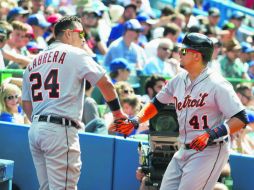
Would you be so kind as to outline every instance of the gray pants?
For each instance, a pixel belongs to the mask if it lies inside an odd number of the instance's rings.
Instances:
[[[187,150],[182,147],[175,153],[164,174],[160,190],[212,190],[218,179],[224,166],[227,162],[229,156],[229,152],[228,143],[216,145],[205,147],[207,148],[200,152],[193,150]]]
[[[33,122],[29,131],[29,137],[30,149],[35,167],[40,187],[40,190],[65,190],[63,189],[73,190],[77,189],[77,184],[79,179],[81,166],[79,137],[77,128],[44,122]]]

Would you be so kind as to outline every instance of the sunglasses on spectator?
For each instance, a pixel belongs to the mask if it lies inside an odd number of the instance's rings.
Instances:
[[[139,33],[142,31],[138,29],[130,29],[130,31],[135,31],[133,32]]]
[[[159,47],[163,50],[166,51],[170,51],[170,48],[166,47]]]
[[[85,34],[83,30],[77,29],[69,29],[70,31],[78,33],[80,38],[83,39],[85,36]],[[65,30],[64,30],[62,31],[67,31]]]
[[[250,101],[253,97],[251,96],[246,95],[242,93],[241,94],[242,96],[246,98],[246,99]]]
[[[24,37],[29,39],[30,41],[34,39],[34,37],[32,35],[28,34],[27,33]]]
[[[180,51],[180,52],[184,57],[188,52],[197,53],[201,53],[195,50],[184,48],[183,47]]]
[[[133,94],[135,92],[132,90],[128,90],[126,89],[122,91],[126,94]]]
[[[95,19],[99,17],[93,13],[94,14],[83,13],[83,17],[84,17],[88,19]]]
[[[8,96],[3,99],[8,100],[18,99],[19,96],[17,95],[13,95],[15,96],[12,95],[10,96]]]

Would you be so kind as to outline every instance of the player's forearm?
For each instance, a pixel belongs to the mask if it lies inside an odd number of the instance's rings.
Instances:
[[[31,117],[33,108],[32,107],[32,103],[29,101],[22,101],[22,106],[24,110],[24,111],[26,114],[28,119],[31,121]]]
[[[154,97],[152,101],[153,102],[151,102],[144,106],[144,107],[137,115],[139,123],[142,123],[147,121],[155,116],[158,112],[159,111],[166,105],[162,103],[155,97]]]
[[[154,104],[152,103],[148,103],[148,105],[147,103],[137,115],[138,121],[140,123],[141,123],[145,122],[154,117],[158,112],[158,111]]]
[[[114,86],[110,80],[108,76],[104,75],[106,76],[104,76],[98,81],[96,85],[97,85],[97,86],[100,90],[104,98],[107,102],[109,102],[113,100],[118,97],[115,89]]]
[[[247,115],[245,111],[246,110],[243,110],[236,114],[232,117],[225,123],[221,124],[221,125],[214,128],[209,131],[210,139],[213,140],[214,140],[227,135],[230,135],[238,131],[242,128],[246,126],[248,124],[248,120]]]
[[[21,67],[25,67],[26,66],[31,62],[33,62],[31,61],[33,60],[28,57],[18,54],[12,53],[7,51],[3,51],[3,57],[8,60],[10,60],[17,63],[21,65]]]
[[[247,125],[244,123],[244,122],[237,118],[234,117],[230,119],[227,123],[229,127],[229,131],[230,135],[233,134],[241,129]]]

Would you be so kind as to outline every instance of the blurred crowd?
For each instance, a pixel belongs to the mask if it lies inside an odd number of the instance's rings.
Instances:
[[[250,121],[254,122],[254,108],[252,79],[254,79],[254,18],[240,11],[232,11],[226,20],[221,21],[221,12],[218,8],[210,6],[205,0],[178,0],[173,8],[170,4],[163,6],[159,9],[152,6],[155,1],[150,0],[113,0],[109,1],[87,0],[1,0],[0,5],[0,69],[25,69],[37,54],[54,42],[53,26],[65,15],[76,15],[81,19],[85,35],[83,49],[107,70],[115,86],[125,113],[131,118],[139,111],[144,104],[150,101],[169,79],[182,71],[179,61],[178,46],[186,33],[191,32],[203,33],[211,38],[215,47],[212,61],[207,65],[229,79],[240,79],[236,82],[232,82],[239,97],[248,110]],[[94,96],[96,89],[87,82],[85,91],[83,120],[86,132],[93,132],[103,134],[108,134],[107,128],[112,124],[113,118],[103,100],[97,101]],[[20,78],[11,77],[2,81],[0,99],[0,120],[19,123],[30,123],[23,112],[20,100],[22,82]],[[252,123],[234,138],[233,149],[243,153],[254,154],[254,144],[245,139],[253,137]],[[231,2],[249,8],[254,9],[254,2],[246,0],[236,0]],[[132,134],[149,133],[149,123],[145,123]],[[199,10],[204,14],[194,14],[194,9]],[[141,85],[141,79],[146,78]]]

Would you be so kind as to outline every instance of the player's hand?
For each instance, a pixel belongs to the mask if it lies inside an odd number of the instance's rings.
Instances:
[[[205,134],[200,135],[193,139],[193,140],[190,145],[190,148],[193,149],[198,150],[196,151],[201,151],[205,149],[208,144],[210,135],[207,133],[203,133]]]
[[[121,118],[120,119],[116,119],[109,129],[109,131],[113,132],[117,132],[126,136],[129,136],[131,134],[133,130],[138,128],[139,124],[137,119],[135,118],[131,119]]]

